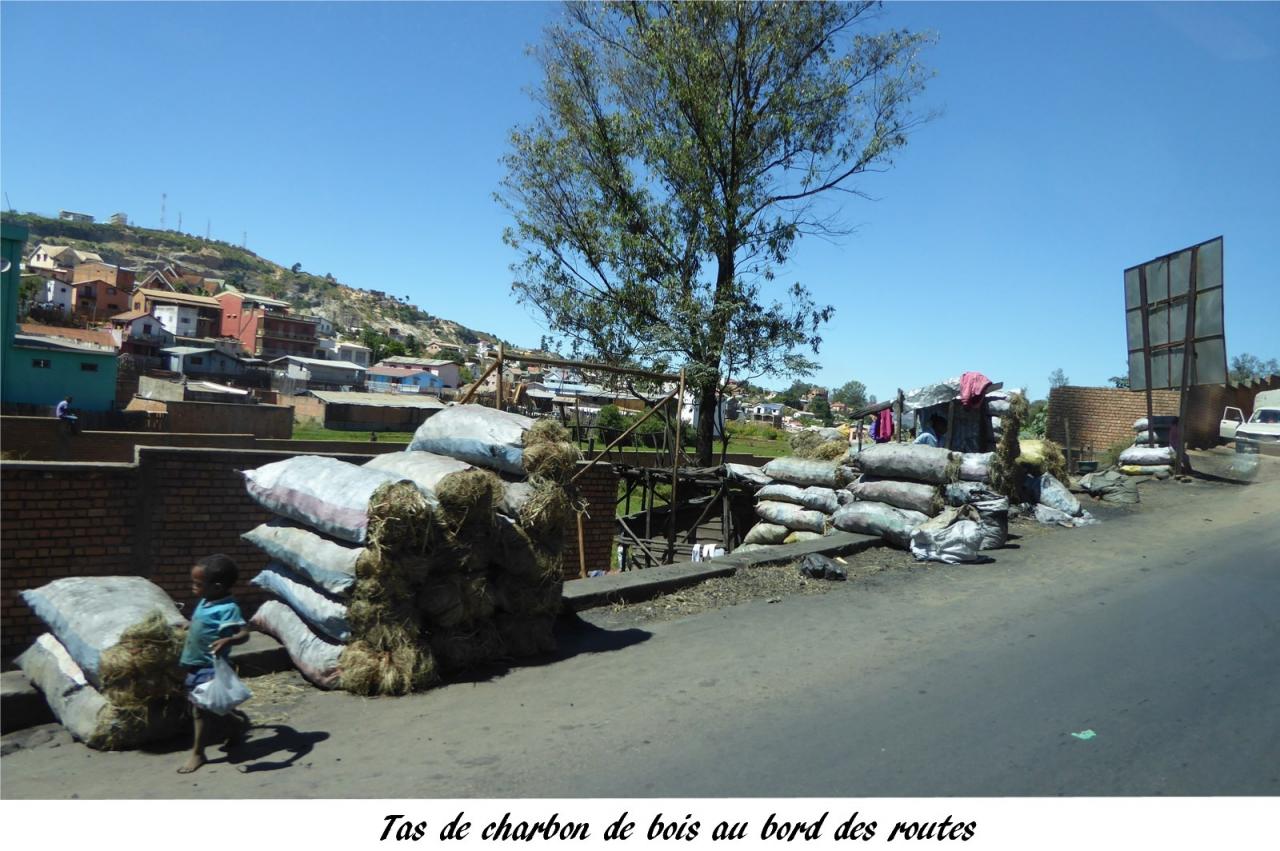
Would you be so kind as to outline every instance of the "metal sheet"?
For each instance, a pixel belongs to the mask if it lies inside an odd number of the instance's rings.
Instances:
[[[1167,259],[1162,258],[1147,264],[1146,270],[1147,286],[1147,296],[1148,304],[1154,304],[1166,300],[1169,294],[1168,285],[1168,271],[1169,265]]]
[[[1227,358],[1224,338],[1218,338],[1195,341],[1195,351],[1196,355],[1193,384],[1225,384],[1227,380]]]
[[[1125,306],[1127,310],[1142,307],[1139,271],[1137,267],[1125,271],[1124,275],[1125,293]]]
[[[1223,288],[1219,287],[1211,290],[1197,292],[1194,335],[1198,338],[1215,336],[1223,334]]]
[[[1169,297],[1183,296],[1188,292],[1190,279],[1191,259],[1192,252],[1189,248],[1174,255],[1169,261]]]
[[[1138,310],[1131,310],[1126,313],[1127,338],[1129,351],[1140,350],[1143,344],[1142,327],[1142,312],[1139,308]]]
[[[1145,390],[1147,385],[1145,370],[1145,361],[1143,353],[1140,348],[1138,351],[1130,352],[1129,357],[1129,367],[1130,389],[1135,390]]]
[[[1223,241],[1222,236],[1198,245],[1199,250],[1197,260],[1197,290],[1204,290],[1223,285],[1224,281],[1223,260]]]

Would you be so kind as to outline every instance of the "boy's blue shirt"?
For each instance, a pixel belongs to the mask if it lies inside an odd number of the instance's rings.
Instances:
[[[198,603],[192,615],[188,634],[180,660],[181,666],[192,668],[210,667],[214,664],[210,646],[216,639],[234,634],[245,622],[238,606],[232,597],[228,596],[214,601],[209,601],[202,598]],[[224,657],[230,649],[224,648]]]

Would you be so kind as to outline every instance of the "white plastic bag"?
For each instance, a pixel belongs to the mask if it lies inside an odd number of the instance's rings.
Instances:
[[[195,686],[190,693],[190,701],[200,708],[220,716],[225,715],[251,697],[252,693],[234,671],[226,660],[220,656],[215,656],[213,665],[214,673],[213,679]]]

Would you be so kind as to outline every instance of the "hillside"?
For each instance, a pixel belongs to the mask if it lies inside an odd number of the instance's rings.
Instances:
[[[466,346],[482,341],[498,343],[498,337],[434,315],[389,294],[350,287],[328,275],[321,276],[279,265],[237,245],[172,231],[98,223],[68,222],[28,213],[4,213],[5,220],[23,223],[29,228],[28,253],[41,241],[96,252],[108,263],[139,269],[139,279],[149,270],[174,265],[208,278],[222,279],[229,288],[289,301],[295,312],[327,318],[342,328],[359,327],[385,333],[390,327],[423,343],[434,340]]]

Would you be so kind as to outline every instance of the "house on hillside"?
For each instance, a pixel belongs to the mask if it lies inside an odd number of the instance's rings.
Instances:
[[[782,428],[783,410],[784,406],[780,403],[756,403],[748,408],[749,418],[754,422],[765,422],[776,428]]]
[[[79,264],[73,270],[71,282],[75,284],[92,281],[101,281],[126,292],[130,294],[135,287],[136,279],[136,270],[98,261],[92,261]]]
[[[59,220],[81,223],[93,223],[95,219],[94,215],[65,210],[59,210]]]
[[[64,315],[70,315],[73,309],[74,297],[74,290],[72,284],[56,279],[43,280],[36,292],[35,300],[36,304],[56,309]]]
[[[445,386],[442,380],[436,375],[424,369],[416,369],[380,364],[366,369],[366,385],[368,390],[376,392],[397,392],[432,393],[439,395]]]
[[[381,360],[378,365],[426,371],[439,378],[446,388],[457,388],[460,383],[460,368],[458,363],[452,360],[443,359],[416,358],[404,356],[394,356]]]
[[[165,361],[165,369],[186,376],[204,376],[235,377],[243,375],[251,366],[241,359],[211,347],[172,346],[161,349],[161,355]]]
[[[72,309],[74,314],[84,317],[91,322],[98,322],[131,309],[131,295],[128,290],[119,288],[102,279],[90,279],[72,283],[73,299]]]
[[[161,350],[175,346],[176,341],[175,335],[163,326],[155,315],[144,311],[130,311],[111,317],[112,333],[117,342],[117,346],[121,354],[128,354],[138,359],[144,367],[164,368],[164,357]]]
[[[65,246],[40,243],[27,260],[26,265],[29,271],[42,273],[61,280],[70,281],[73,270],[81,264],[93,262],[102,263],[101,256],[93,252],[84,251]]]
[[[370,348],[361,344],[349,341],[338,341],[335,347],[336,359],[345,361],[366,367],[370,364],[372,352]]]
[[[133,293],[131,309],[153,313],[165,327],[176,336],[209,337],[218,335],[221,323],[221,304],[214,298],[162,290],[139,288]]]
[[[272,369],[290,379],[306,382],[309,389],[344,388],[363,386],[366,369],[355,364],[341,361],[330,361],[294,355],[290,355],[270,360]]]
[[[109,332],[22,323],[6,346],[3,395],[4,402],[46,406],[56,405],[67,393],[75,396],[74,406],[86,411],[106,411],[114,409],[117,371],[117,354],[114,340]],[[10,291],[6,286],[6,302]]]
[[[429,417],[444,408],[444,404],[434,396],[423,394],[367,393],[312,390],[307,393],[319,399],[324,405],[324,426],[329,429],[367,432],[384,431],[413,432]]]
[[[256,356],[269,360],[292,355],[313,359],[318,347],[318,320],[313,317],[291,315],[289,302],[241,292],[227,291],[218,294],[213,300],[219,304],[221,315],[221,335],[238,339],[247,351]]]

